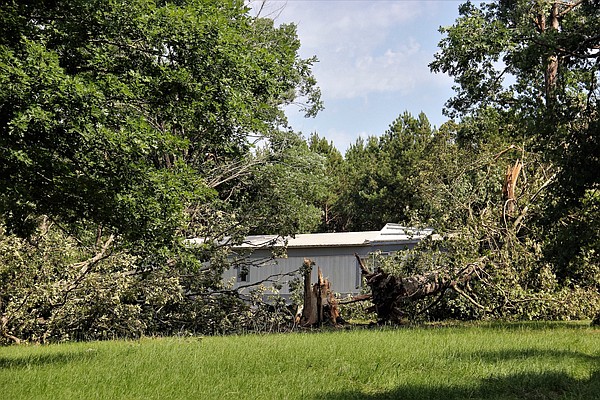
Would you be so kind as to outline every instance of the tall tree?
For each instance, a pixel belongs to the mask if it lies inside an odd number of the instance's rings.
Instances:
[[[232,264],[231,250],[248,232],[265,230],[285,235],[310,226],[319,216],[309,195],[286,180],[291,174],[296,182],[311,174],[318,178],[320,164],[312,159],[309,167],[297,172],[296,156],[305,150],[288,128],[283,107],[304,98],[306,115],[314,115],[320,108],[319,91],[310,69],[315,60],[299,58],[299,44],[294,25],[275,26],[272,20],[251,18],[242,0],[126,1],[97,0],[17,1],[0,2],[0,250],[0,334],[0,340],[93,338],[150,333],[170,334],[181,329],[199,332],[232,330],[248,310],[237,294],[223,283],[221,272]],[[204,239],[199,246],[191,246],[182,239],[192,236]],[[284,215],[269,219],[257,210]],[[243,309],[235,323],[227,317]],[[269,150],[257,149],[266,141]],[[256,196],[241,196],[243,189]]]
[[[422,113],[416,118],[406,111],[395,120],[381,137],[370,137],[365,141],[360,139],[346,151],[344,175],[345,185],[338,200],[346,221],[346,230],[378,230],[388,222],[407,223],[413,211],[420,207],[420,202],[409,183],[410,177],[416,173],[415,169],[418,162],[423,157],[426,145],[433,138],[433,130],[426,116]]]
[[[281,108],[299,96],[308,97],[306,112],[311,115],[320,108],[319,94],[310,70],[313,60],[302,60],[297,54],[299,43],[292,25],[274,26],[271,20],[250,18],[242,1],[218,1],[194,0],[172,3],[156,1],[136,1],[118,4],[111,1],[8,1],[0,5],[0,177],[1,183],[0,212],[11,232],[30,234],[37,224],[36,216],[45,215],[67,225],[84,220],[112,230],[125,240],[168,243],[183,221],[186,204],[207,202],[219,192],[205,182],[205,177],[221,165],[243,157],[258,137],[268,138],[287,125]]]
[[[598,175],[590,172],[600,169],[598,154],[598,117],[600,102],[600,8],[597,0],[555,1],[504,0],[476,6],[469,2],[460,6],[460,16],[453,26],[441,29],[446,36],[440,43],[440,51],[431,65],[432,71],[448,73],[455,78],[457,95],[447,103],[449,116],[470,116],[471,121],[481,121],[492,116],[498,133],[508,143],[524,146],[543,155],[547,165],[552,167],[548,184],[538,198],[540,211],[535,219],[540,230],[538,236],[547,237],[546,254],[555,267],[555,272],[566,282],[589,283],[589,279],[596,275],[599,268],[597,230],[598,190]],[[473,141],[482,140],[474,135],[467,139]],[[590,273],[581,275],[582,269]]]
[[[327,188],[326,193],[320,205],[322,214],[319,232],[334,232],[344,230],[340,206],[338,199],[344,185],[343,169],[345,161],[339,150],[334,146],[333,142],[329,141],[325,138],[320,136],[316,133],[312,133],[308,141],[310,151],[324,158],[326,171],[325,172],[324,182]]]

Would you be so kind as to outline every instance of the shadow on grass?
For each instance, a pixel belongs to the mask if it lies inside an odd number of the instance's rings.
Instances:
[[[545,330],[558,329],[581,330],[590,329],[590,322],[578,321],[579,322],[567,321],[531,321],[509,322],[496,321],[494,322],[489,322],[485,324],[491,328],[509,331],[516,330]]]
[[[372,394],[368,394],[357,391],[348,391],[322,394],[314,399],[319,400],[347,400],[351,399],[366,400],[405,399],[416,400],[420,399],[435,400],[484,399],[504,400],[515,399],[537,400],[548,399],[565,399],[598,400],[600,391],[600,371],[595,371],[589,379],[581,381],[562,373],[537,373],[520,374],[484,379],[474,388],[469,390],[461,388],[437,386],[414,386],[408,385],[384,392]]]
[[[79,352],[68,352],[51,354],[35,355],[31,355],[19,357],[0,357],[0,369],[23,368],[32,368],[48,365],[57,365],[83,361],[92,358],[96,355],[94,351],[83,351]]]
[[[589,363],[592,365],[596,364],[599,370],[600,368],[600,356],[591,355],[575,351],[563,350],[547,350],[531,348],[532,349],[511,349],[499,351],[477,351],[473,352],[471,357],[474,357],[488,363],[495,363],[509,360],[522,359],[520,360],[533,359],[550,359],[555,361],[558,363],[563,360],[572,359],[582,362]]]
[[[391,390],[377,393],[364,393],[360,391],[347,391],[328,393],[316,397],[315,400],[337,400],[348,399],[369,400],[400,399],[423,400],[498,399],[502,400],[515,399],[537,400],[548,399],[569,399],[592,400],[600,399],[600,356],[570,351],[559,351],[532,349],[524,349],[493,352],[474,352],[475,358],[488,363],[501,363],[505,361],[517,359],[543,358],[551,360],[558,365],[567,360],[577,360],[578,363],[587,364],[591,373],[589,379],[576,379],[563,372],[535,372],[521,373],[503,376],[494,376],[476,381],[474,385],[468,388],[454,386],[404,385]],[[473,360],[472,354],[468,359]]]

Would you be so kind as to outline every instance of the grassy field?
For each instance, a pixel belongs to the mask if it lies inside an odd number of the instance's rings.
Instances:
[[[333,332],[193,338],[144,339],[137,341],[94,342],[44,346],[20,346],[0,348],[0,399],[355,399],[600,399],[600,330],[591,328],[585,323],[528,323],[389,329],[368,329]]]

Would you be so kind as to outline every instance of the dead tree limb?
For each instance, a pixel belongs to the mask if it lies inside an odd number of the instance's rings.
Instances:
[[[369,294],[365,294],[363,295],[358,295],[346,300],[342,300],[338,302],[338,305],[345,305],[363,301],[369,300],[373,297]]]
[[[448,289],[454,289],[458,294],[463,295],[471,302],[482,308],[479,304],[460,287],[467,284],[473,277],[477,277],[477,272],[480,268],[478,263],[473,263],[460,270],[450,271],[443,269],[436,270],[417,275],[402,278],[388,273],[380,269],[372,272],[364,265],[359,255],[355,255],[367,284],[371,289],[371,300],[374,305],[374,310],[377,314],[380,322],[399,322],[405,317],[407,305],[411,302],[439,294],[440,298],[433,303],[437,303]]]
[[[506,204],[505,209],[506,214],[510,215],[514,212],[516,204],[516,200],[515,191],[517,180],[520,174],[523,164],[518,158],[513,166],[508,166],[507,171],[505,176],[505,180],[503,188],[503,195],[506,200]]]

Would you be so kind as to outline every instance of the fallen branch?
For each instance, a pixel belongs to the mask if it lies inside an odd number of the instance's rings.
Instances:
[[[371,294],[363,294],[365,295],[360,295],[352,297],[351,299],[339,301],[337,305],[344,305],[351,304],[364,301],[371,300],[372,296]]]
[[[79,268],[80,270],[78,275],[64,290],[62,294],[62,301],[52,305],[57,308],[64,306],[66,303],[70,293],[79,287],[80,284],[83,280],[93,269],[95,265],[104,259],[110,256],[109,249],[114,239],[114,235],[110,235],[109,237],[103,245],[99,252],[89,259],[78,263],[73,264],[68,268]]]

